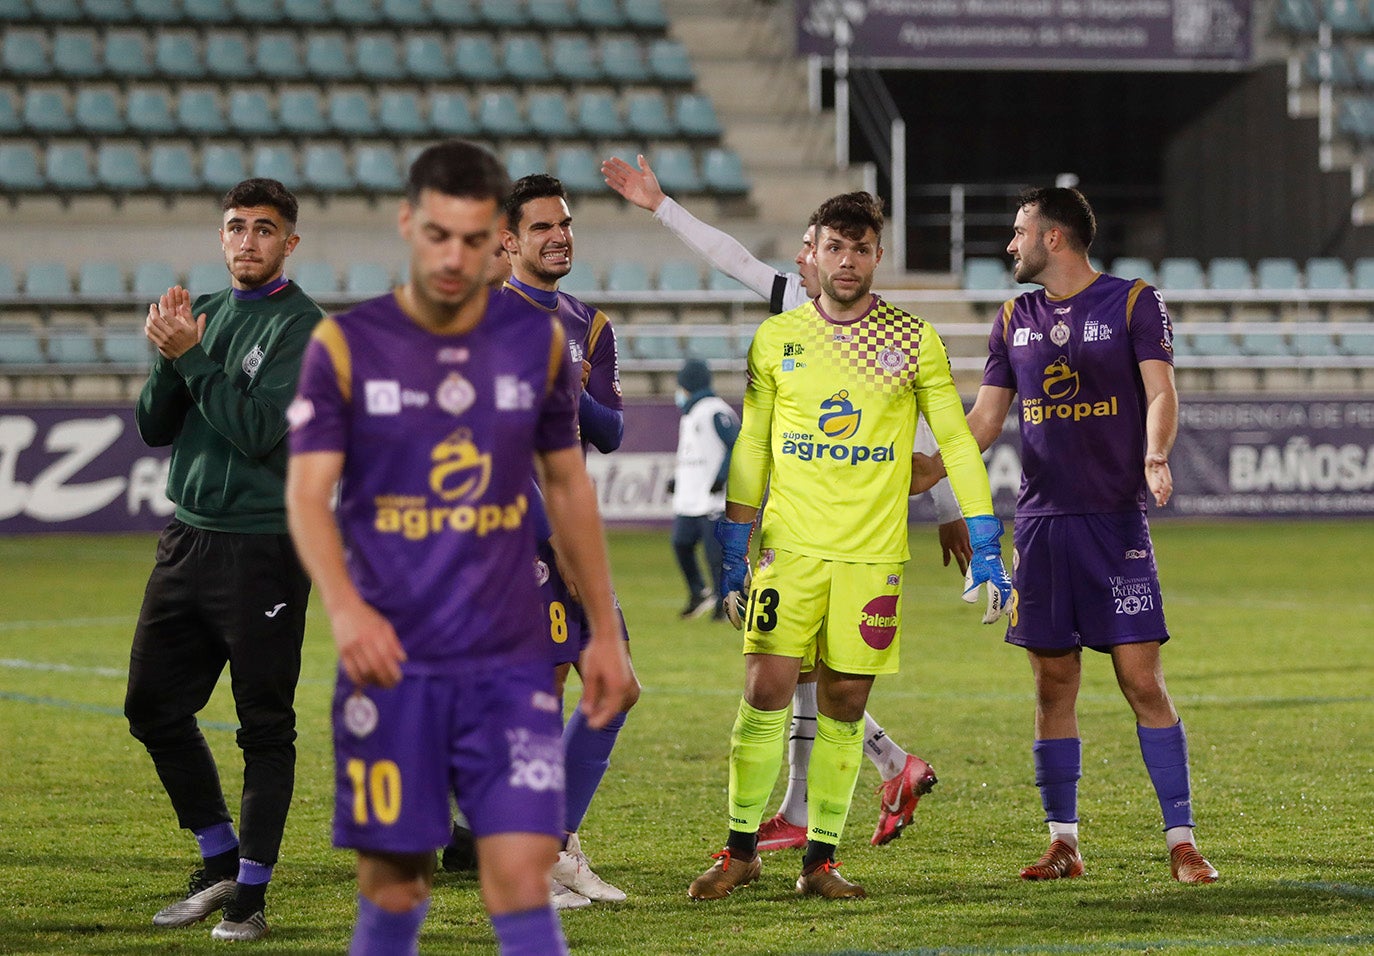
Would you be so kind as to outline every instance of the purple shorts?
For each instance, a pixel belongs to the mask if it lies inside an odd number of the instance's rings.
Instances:
[[[563,836],[564,782],[561,710],[553,693],[552,668],[545,662],[474,670],[460,677],[426,673],[408,663],[402,682],[392,689],[358,688],[340,671],[333,702],[336,791],[333,845],[374,852],[427,853],[448,843],[451,822],[449,796],[452,792],[476,837],[515,832]]]
[[[1142,511],[1104,514],[1020,517],[1015,520],[1012,609],[1006,642],[1039,650],[1065,650],[1082,647],[1105,651],[1114,645],[1168,640],[1158,576],[1146,515]]]
[[[572,598],[555,562],[552,548],[547,541],[538,544],[535,570],[544,609],[544,619],[548,629],[550,660],[554,665],[575,664],[590,637],[590,629],[582,605]],[[617,600],[616,609],[623,640],[629,640],[623,614]]]

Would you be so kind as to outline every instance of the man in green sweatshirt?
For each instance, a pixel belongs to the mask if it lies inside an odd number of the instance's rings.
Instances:
[[[192,874],[186,895],[153,916],[155,926],[186,926],[225,909],[211,936],[232,941],[265,936],[265,891],[278,855],[294,783],[295,737],[294,695],[299,676],[309,583],[287,534],[284,502],[286,410],[294,395],[304,348],[323,311],[283,273],[284,261],[298,245],[296,198],[276,180],[250,178],[224,196],[220,239],[231,281],[229,289],[197,297],[176,286],[150,306],[144,332],[159,353],[136,407],[139,434],[149,446],[172,446],[166,494],[176,505],[174,519],[162,533],[133,639],[125,708],[132,735],[146,746],[182,827],[195,835],[204,863]],[[234,829],[211,752],[196,721],[227,662],[240,726],[236,737],[245,762],[238,835]]]

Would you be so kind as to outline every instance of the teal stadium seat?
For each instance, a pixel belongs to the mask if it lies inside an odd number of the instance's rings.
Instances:
[[[334,134],[350,137],[362,137],[376,135],[379,130],[373,110],[372,98],[368,93],[358,90],[336,90],[329,95],[329,122]]]
[[[404,55],[406,72],[411,79],[421,81],[442,81],[452,79],[454,75],[454,69],[447,44],[440,34],[427,33],[406,37]]]
[[[46,31],[38,29],[17,28],[6,30],[0,46],[0,65],[6,74],[21,78],[36,78],[50,76],[51,68]]]
[[[246,137],[267,136],[274,135],[280,131],[280,126],[266,90],[251,88],[235,88],[230,93],[227,119],[229,128],[235,132]]]
[[[86,365],[98,363],[100,359],[96,344],[93,324],[89,322],[67,320],[54,323],[49,329],[47,339],[47,354],[50,362],[61,365]]]
[[[1374,331],[1362,331],[1343,334],[1340,339],[1340,351],[1345,355],[1360,358],[1374,358]]]
[[[233,7],[225,0],[182,0],[182,11],[184,19],[202,27],[215,27],[224,25],[232,22],[234,17]]]
[[[63,192],[80,192],[93,190],[96,185],[89,150],[85,143],[60,142],[51,144],[47,147],[45,165],[45,178],[50,188]]]
[[[648,140],[668,139],[676,135],[677,128],[669,112],[665,98],[659,91],[633,93],[626,97],[626,110],[627,126],[631,135]]]
[[[39,191],[45,188],[37,150],[31,143],[0,143],[0,184],[6,191],[18,193]]]
[[[473,115],[467,93],[446,90],[439,90],[430,94],[429,102],[430,124],[437,135],[446,136],[472,136],[478,132],[479,126]]]
[[[373,297],[388,293],[393,288],[393,276],[388,268],[376,262],[351,262],[347,269],[344,290],[350,296]]]
[[[32,15],[28,0],[0,0],[0,22],[9,23],[20,23],[28,21]]]
[[[678,364],[684,359],[685,353],[679,335],[648,335],[640,333],[634,336],[630,343],[633,354],[640,359]]]
[[[110,261],[83,261],[78,268],[76,291],[79,295],[93,297],[106,298],[122,296],[127,292],[124,270],[118,263]]]
[[[330,6],[321,0],[282,0],[282,11],[283,19],[288,22],[308,26],[323,26],[331,23],[333,16]]]
[[[676,98],[674,113],[675,122],[682,135],[689,137],[704,138],[718,138],[723,131],[710,97],[703,94],[691,93],[683,93]]]
[[[97,39],[94,32],[85,30],[59,29],[54,32],[51,50],[53,73],[57,78],[68,80],[82,80],[99,76],[102,72],[102,61],[97,52]]]
[[[0,298],[13,297],[18,294],[18,288],[13,269],[8,262],[0,262]]]
[[[1330,79],[1334,86],[1341,88],[1350,88],[1356,86],[1358,81],[1353,60],[1349,53],[1343,46],[1333,45],[1330,49],[1331,60],[1330,67]],[[1322,82],[1321,55],[1320,49],[1315,47],[1309,50],[1303,62],[1304,75],[1313,83]]]
[[[1374,42],[1364,42],[1356,45],[1350,56],[1355,83],[1365,88],[1374,87]]]
[[[505,78],[498,56],[496,47],[489,36],[484,34],[465,34],[459,37],[455,46],[454,59],[455,71],[458,77],[472,84],[495,83]]]
[[[399,166],[395,150],[389,146],[375,145],[361,145],[354,152],[354,174],[360,189],[366,192],[376,194],[397,194],[403,191],[404,179]]]
[[[1347,134],[1364,143],[1374,142],[1374,98],[1358,96],[1346,96],[1339,101],[1337,115],[1337,126],[1340,132]]]
[[[642,262],[618,259],[609,266],[606,281],[606,290],[613,292],[635,292],[651,290],[650,278],[647,266]]]
[[[179,284],[179,278],[172,266],[165,262],[150,260],[143,260],[136,266],[132,279],[132,293],[151,302],[172,287]]]
[[[297,162],[297,151],[291,146],[275,143],[260,143],[253,149],[252,172],[253,177],[275,179],[291,190],[298,189],[301,183]]]
[[[593,267],[582,259],[575,259],[573,266],[569,274],[559,281],[559,290],[578,295],[601,291],[601,286]]]
[[[192,192],[200,189],[202,185],[189,147],[178,143],[157,143],[152,147],[149,158],[149,175],[150,185],[154,188],[171,192]]]
[[[249,70],[253,62],[249,40],[243,34],[227,32],[213,32],[205,39],[204,56],[207,75],[215,79],[225,81],[243,77]]]
[[[81,0],[81,7],[84,18],[92,22],[99,24],[128,23],[134,19],[134,12],[128,0]]]
[[[701,289],[701,267],[695,259],[668,259],[661,264],[658,271],[656,286],[660,291],[669,292],[698,291]]]
[[[477,6],[482,22],[488,26],[499,29],[519,28],[527,25],[528,21],[523,3],[512,0],[478,0]]]
[[[539,38],[531,34],[521,33],[509,35],[502,41],[500,54],[502,71],[507,79],[518,83],[529,84],[547,82],[554,76],[543,45]]]
[[[1195,333],[1181,336],[1175,345],[1176,353],[1187,357],[1210,358],[1229,358],[1241,355],[1240,350],[1232,334],[1225,332],[1220,333]]]
[[[309,294],[316,297],[332,296],[339,291],[337,274],[333,266],[327,262],[319,260],[311,260],[298,263],[287,262],[287,275]]]
[[[278,101],[278,111],[283,132],[287,136],[308,136],[321,135],[329,132],[330,127],[323,108],[320,94],[315,89],[301,88],[289,88],[280,94]]]
[[[711,291],[719,291],[736,292],[747,288],[733,277],[713,267],[708,274],[707,289]]]
[[[706,150],[702,160],[702,173],[706,188],[710,191],[718,194],[735,195],[748,193],[750,185],[739,156],[731,148],[713,147]]]
[[[747,349],[739,349],[731,336],[696,331],[686,337],[686,354],[690,357],[711,361],[727,360],[740,357],[747,353]],[[734,289],[744,288],[740,284],[734,283]]]
[[[1295,354],[1304,357],[1315,357],[1324,358],[1335,357],[1341,354],[1334,336],[1329,333],[1318,333],[1296,333],[1292,335],[1292,347]]]
[[[256,28],[264,24],[278,22],[281,17],[281,5],[280,0],[231,0],[230,5],[232,19],[243,25]]]
[[[101,189],[116,194],[141,191],[148,187],[148,178],[143,169],[141,151],[133,144],[118,142],[112,143],[100,142],[96,149],[96,182]]]
[[[29,264],[25,271],[24,292],[27,297],[42,299],[58,299],[69,297],[72,293],[71,277],[64,263],[53,261],[37,261]]]
[[[376,26],[382,24],[384,20],[383,10],[372,0],[327,0],[331,6],[334,21],[352,28]]]
[[[632,38],[617,36],[610,36],[601,38],[599,49],[599,57],[602,73],[606,80],[623,85],[641,84],[648,83],[651,77],[644,60],[642,49],[638,41]]]
[[[214,143],[206,146],[202,152],[201,161],[201,176],[207,187],[218,192],[226,192],[235,185],[248,177],[243,153],[237,145]]]
[[[407,71],[402,59],[402,55],[394,37],[386,35],[365,35],[357,38],[354,47],[354,56],[358,72],[361,76],[371,82],[377,83],[405,78]]]
[[[1009,288],[1010,276],[1006,262],[1000,258],[984,257],[971,257],[966,259],[964,265],[963,288],[976,291],[1005,290]]]
[[[503,151],[503,156],[507,172],[510,178],[514,180],[536,173],[545,173],[549,171],[547,156],[543,148],[537,147],[523,146],[525,147],[512,147]]]
[[[179,0],[131,0],[131,6],[135,21],[152,25],[176,23],[181,21],[181,12]]]
[[[620,29],[627,28],[629,25],[617,0],[575,0],[576,15],[579,22],[585,27],[598,30]]]
[[[1295,290],[1302,287],[1301,274],[1297,264],[1294,260],[1284,257],[1262,258],[1257,264],[1255,276],[1257,288],[1264,290]]]
[[[626,21],[630,27],[643,31],[660,32],[668,28],[669,22],[660,0],[622,0],[622,10]]]
[[[1274,10],[1274,23],[1286,33],[1300,35],[1315,35],[1318,29],[1319,19],[1314,0],[1278,0]]]
[[[667,84],[690,84],[695,82],[695,72],[686,48],[680,41],[668,39],[660,39],[652,42],[649,48],[648,61],[654,77]]]
[[[387,89],[379,94],[377,115],[380,131],[388,135],[399,137],[418,137],[428,135],[430,128],[423,109],[419,95],[412,90]]]
[[[1343,260],[1330,257],[1317,257],[1308,260],[1305,267],[1306,283],[1307,288],[1315,290],[1345,290],[1350,288],[1351,284],[1350,272]]]
[[[1369,33],[1374,25],[1360,0],[1322,0],[1323,18],[1331,25],[1333,33],[1340,35],[1364,35]]]
[[[606,186],[600,171],[600,162],[598,156],[588,144],[563,145],[556,149],[554,157],[554,175],[563,183],[570,193],[584,195],[595,195],[604,193]]]
[[[133,132],[148,136],[169,135],[177,130],[177,124],[169,91],[165,86],[132,87],[125,97],[125,117],[128,128]]]
[[[1240,337],[1240,348],[1243,354],[1254,357],[1278,357],[1290,355],[1292,351],[1285,335],[1276,331],[1258,331],[1242,333]]]
[[[1116,276],[1128,279],[1143,279],[1147,284],[1156,285],[1156,271],[1153,264],[1147,259],[1136,257],[1129,257],[1123,256],[1113,260],[1111,273]]]
[[[1238,257],[1218,257],[1209,261],[1207,268],[1208,287],[1212,289],[1233,290],[1241,290],[1253,288],[1253,276],[1248,262]]]
[[[578,127],[569,110],[567,100],[562,92],[539,92],[530,94],[527,104],[527,114],[530,128],[535,135],[546,138],[568,138],[578,134]]]
[[[183,81],[203,79],[206,73],[198,38],[194,32],[185,30],[159,31],[154,40],[154,62],[157,75],[172,80]]]
[[[0,89],[0,135],[9,136],[20,132],[23,128],[23,120],[12,93],[6,89]]]
[[[473,0],[444,0],[429,7],[429,12],[434,22],[445,27],[465,29],[480,25],[481,19]]]
[[[530,129],[513,93],[502,91],[488,91],[481,95],[478,105],[478,121],[484,135],[496,138],[505,138],[523,136],[530,134]]]
[[[227,121],[217,93],[214,89],[202,87],[188,87],[181,90],[177,104],[177,121],[180,132],[203,136],[222,134],[227,126]]]
[[[102,52],[104,73],[123,79],[146,79],[156,74],[143,29],[118,28],[106,31]]]
[[[113,88],[83,85],[77,89],[73,114],[76,129],[83,134],[101,136],[110,136],[122,133],[126,130],[124,114],[119,105],[117,92]]]
[[[584,91],[579,94],[577,124],[585,136],[602,139],[621,136],[626,133],[626,126],[620,115],[616,100],[611,94],[600,91]]]
[[[102,342],[102,348],[105,360],[115,365],[144,368],[151,364],[153,353],[152,346],[144,334],[142,326],[128,323],[121,323],[106,327]]]
[[[431,22],[431,14],[423,0],[381,0],[380,9],[383,20],[392,26],[407,28],[428,26]]]
[[[263,31],[256,36],[253,59],[254,67],[258,75],[275,81],[304,79],[308,75],[306,65],[295,36],[281,31]]]
[[[1188,257],[1168,257],[1160,261],[1159,286],[1163,291],[1193,291],[1207,288],[1206,276],[1198,260]]]
[[[352,190],[356,184],[350,169],[350,165],[342,147],[336,144],[313,144],[306,147],[302,163],[302,177],[305,188],[318,192],[346,192]]]
[[[355,68],[351,59],[349,42],[343,34],[331,32],[325,33],[310,33],[306,40],[306,69],[309,76],[320,81],[342,81],[354,78]]]
[[[669,145],[655,149],[650,162],[664,191],[670,195],[702,192],[703,184],[696,167],[696,162],[691,150],[686,147]]]
[[[550,42],[550,65],[554,74],[559,80],[570,83],[592,83],[601,80],[603,76],[596,48],[589,37],[584,34],[555,35]]]
[[[544,31],[559,30],[571,30],[578,27],[578,18],[570,0],[526,0],[526,15],[530,23]]]
[[[46,359],[36,329],[29,323],[0,319],[0,364],[11,366],[39,365],[45,363]]]
[[[1352,287],[1361,290],[1374,290],[1374,257],[1363,257],[1356,260],[1352,272]]]
[[[228,287],[230,283],[225,263],[221,261],[204,261],[191,266],[188,272],[186,286],[193,299],[201,295],[214,292]]]
[[[79,21],[83,15],[80,4],[77,0],[40,0],[30,6],[37,18],[45,21],[66,23]]]
[[[42,136],[74,132],[75,126],[67,96],[63,90],[52,87],[29,87],[24,96],[23,118],[25,128],[35,134]]]

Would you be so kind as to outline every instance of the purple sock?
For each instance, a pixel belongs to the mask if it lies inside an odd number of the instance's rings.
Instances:
[[[1033,748],[1036,784],[1040,791],[1047,822],[1078,823],[1077,800],[1077,782],[1081,775],[1081,738],[1057,738],[1035,741]]]
[[[358,898],[358,914],[348,956],[408,956],[418,953],[418,934],[430,906],[427,899],[405,913],[393,913],[385,910],[368,900],[360,894]]]
[[[1159,801],[1166,829],[1178,826],[1194,826],[1191,808],[1189,763],[1186,734],[1180,720],[1175,726],[1164,728],[1148,728],[1138,725],[1137,730],[1142,756]]]
[[[500,956],[567,956],[568,951],[558,918],[552,906],[491,916],[491,922],[499,943]]]
[[[565,770],[565,829],[571,833],[577,831],[603,777],[609,766],[611,752],[626,718],[626,712],[617,713],[603,729],[594,731],[589,725],[579,707],[573,713],[566,724],[563,735]]]
[[[263,885],[270,882],[273,871],[273,866],[244,858],[240,858],[237,882],[244,885]]]
[[[233,849],[237,849],[239,842],[231,823],[225,822],[192,831],[198,843],[202,857],[207,858],[221,854]]]

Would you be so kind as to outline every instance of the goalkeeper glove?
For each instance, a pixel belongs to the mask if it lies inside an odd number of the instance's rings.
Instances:
[[[721,588],[725,613],[730,622],[737,630],[742,629],[750,579],[749,548],[753,527],[753,522],[738,522],[722,517],[715,523],[715,536],[722,549],[721,570]]]
[[[991,515],[971,517],[966,520],[974,554],[967,573],[963,601],[972,604],[977,603],[978,597],[977,592],[980,585],[987,584],[987,607],[981,622],[988,624],[995,622],[1004,614],[1011,599],[1012,585],[1002,560],[999,542],[1003,529],[999,519]]]

